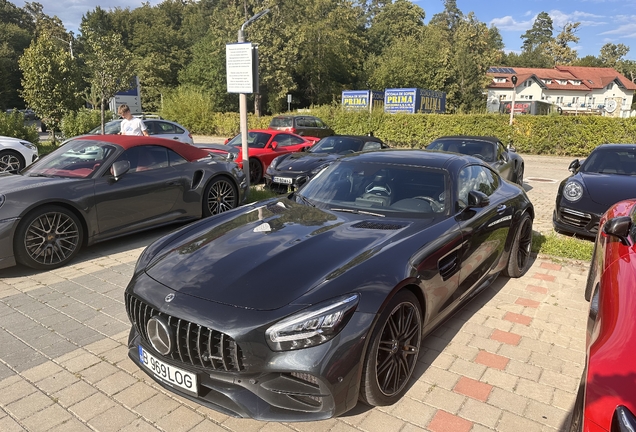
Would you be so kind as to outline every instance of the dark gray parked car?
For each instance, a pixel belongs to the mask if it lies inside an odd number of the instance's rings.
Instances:
[[[269,128],[270,129],[285,131],[297,134],[303,136],[310,136],[322,138],[333,135],[336,133],[320,119],[317,117],[305,115],[281,115],[273,118],[270,123]]]

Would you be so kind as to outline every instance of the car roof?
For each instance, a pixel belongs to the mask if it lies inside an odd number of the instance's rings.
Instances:
[[[628,149],[632,150],[636,149],[636,145],[635,143],[625,144],[621,144],[609,143],[607,144],[602,144],[596,147],[593,151],[600,150],[623,150]]]
[[[452,136],[443,136],[435,139],[434,141],[449,139],[457,139],[475,141],[486,141],[495,144],[502,141],[496,137],[492,136],[480,136],[458,135],[454,135]]]
[[[401,165],[418,165],[440,169],[448,169],[451,164],[457,163],[462,166],[471,163],[479,163],[480,165],[487,166],[483,161],[477,158],[460,154],[434,151],[423,149],[385,149],[380,150],[358,153],[346,156],[343,159],[355,158],[359,162],[398,164]]]
[[[376,137],[367,135],[343,135],[335,134],[337,135],[332,135],[324,138],[340,138],[338,137],[346,138],[361,139],[367,141],[372,141],[382,143],[384,142],[380,139]]]
[[[189,161],[192,161],[207,157],[209,154],[208,152],[192,145],[178,141],[150,136],[113,135],[103,135],[85,135],[72,139],[85,140],[91,140],[112,143],[127,149],[139,146],[150,145],[160,145],[168,148],[174,151]]]

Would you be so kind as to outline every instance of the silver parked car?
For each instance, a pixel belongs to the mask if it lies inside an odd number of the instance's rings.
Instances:
[[[144,119],[143,121],[147,128],[149,135],[164,138],[177,140],[189,144],[194,144],[192,135],[186,128],[179,124],[168,120],[158,119]],[[121,119],[117,119],[109,122],[105,124],[105,134],[118,134],[120,130]],[[89,132],[89,134],[101,134],[101,126],[98,126]]]

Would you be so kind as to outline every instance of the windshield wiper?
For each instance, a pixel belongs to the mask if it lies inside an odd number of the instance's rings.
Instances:
[[[367,211],[363,210],[352,209],[340,208],[331,208],[330,210],[334,211],[358,214],[370,215],[380,217],[385,217],[385,215],[377,213]]]
[[[299,193],[294,194],[301,199],[304,203],[312,207],[316,207],[316,205],[310,200],[301,194]]]

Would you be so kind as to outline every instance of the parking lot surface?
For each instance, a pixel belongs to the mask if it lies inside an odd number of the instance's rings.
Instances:
[[[370,408],[361,404],[340,418],[319,422],[297,423],[269,423],[229,417],[169,393],[152,381],[128,359],[126,345],[129,327],[122,296],[137,258],[147,244],[170,230],[160,229],[97,245],[82,251],[72,265],[49,272],[37,272],[19,266],[0,271],[0,431],[243,431],[446,431],[546,431],[563,430],[572,409],[584,361],[587,304],[582,297],[588,266],[572,262],[555,262],[542,256],[535,259],[526,275],[518,279],[501,278],[423,341],[418,367],[407,394],[393,406]],[[535,229],[545,234],[551,231],[551,215],[558,182],[566,176],[569,159],[526,156],[526,189],[537,210]]]

